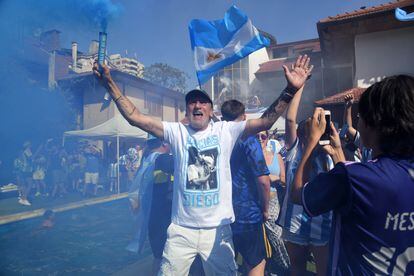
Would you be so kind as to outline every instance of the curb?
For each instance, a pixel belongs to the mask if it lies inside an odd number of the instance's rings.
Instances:
[[[78,208],[84,207],[116,200],[122,199],[128,197],[128,193],[119,193],[121,194],[112,195],[104,197],[89,199],[71,203],[66,204],[52,208],[42,208],[25,212],[22,212],[10,215],[2,216],[0,218],[0,225],[2,225],[27,219],[43,216],[44,212],[47,210],[51,210],[54,212],[61,212]]]

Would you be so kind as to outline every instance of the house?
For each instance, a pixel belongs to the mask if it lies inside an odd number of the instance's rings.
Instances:
[[[141,112],[159,120],[174,121],[179,121],[185,117],[185,105],[184,96],[182,93],[159,86],[155,84],[122,71],[114,70],[110,73],[124,95],[128,97],[137,107]],[[68,75],[59,79],[58,82],[59,87],[67,92],[67,94],[73,95],[72,103],[76,106],[78,121],[78,129],[86,129],[100,124],[115,116],[119,112],[113,101],[108,102],[104,101],[104,96],[106,92],[105,88],[100,85],[91,71],[87,73]]]
[[[313,106],[308,103],[312,103],[316,100],[324,97],[322,86],[322,62],[320,45],[318,39],[310,39],[306,40],[272,45],[269,48],[270,55],[272,59],[260,64],[258,69],[255,73],[256,79],[256,92],[263,101],[269,104],[275,100],[279,94],[286,86],[286,80],[284,74],[283,65],[290,67],[295,61],[297,56],[306,54],[311,58],[311,62],[314,66],[311,79],[307,81],[299,109],[302,111],[298,114],[298,122],[308,117],[313,111]]]
[[[353,87],[366,87],[386,76],[403,73],[414,74],[414,57],[413,53],[414,45],[414,21],[401,22],[397,20],[394,14],[396,8],[402,8],[408,11],[414,9],[414,0],[401,0],[373,7],[361,7],[361,9],[330,17],[320,20],[317,25],[321,45],[322,55],[324,62],[324,87],[326,95],[331,95]]]
[[[401,8],[409,12],[414,11],[414,0],[400,0],[372,7],[362,7],[358,10],[328,17],[319,21],[317,25],[321,47],[323,63],[323,88],[326,99],[315,101],[315,105],[319,105],[336,110],[339,103],[343,102],[343,95],[349,92],[363,91],[357,88],[365,88],[387,76],[398,74],[409,74],[414,75],[414,57],[413,53],[414,45],[414,21],[402,22],[395,19],[395,8]],[[335,120],[341,121],[341,115],[333,115]],[[357,112],[357,108],[353,109]]]

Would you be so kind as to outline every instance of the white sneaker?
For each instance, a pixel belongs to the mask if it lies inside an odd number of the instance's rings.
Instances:
[[[27,206],[31,206],[31,203],[26,199],[20,199],[18,202],[23,205]]]

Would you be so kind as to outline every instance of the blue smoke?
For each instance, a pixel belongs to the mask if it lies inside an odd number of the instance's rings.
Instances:
[[[106,31],[108,22],[118,17],[121,13],[123,9],[121,5],[112,3],[112,0],[91,0],[87,1],[83,0],[74,0],[72,1],[66,1],[71,7],[74,11],[78,11],[83,16],[90,21],[91,25],[99,26],[104,31]]]
[[[105,30],[107,26],[122,14],[123,6],[108,0],[0,0],[0,75],[4,81],[0,83],[0,147],[0,185],[13,180],[12,173],[12,163],[24,141],[31,140],[35,147],[49,138],[54,137],[59,138],[64,131],[74,129],[74,117],[73,104],[80,105],[82,100],[79,96],[65,94],[65,91],[48,91],[47,86],[48,75],[47,54],[34,53],[30,45],[38,43],[40,34],[45,31],[56,29],[62,31],[62,41],[60,46],[64,48],[67,43],[67,32],[71,32],[76,39],[90,40],[93,35],[97,36],[98,31]]]
[[[10,27],[13,23],[22,24],[30,28],[53,29],[63,29],[70,26],[71,28],[82,29],[90,28],[95,29],[92,31],[101,30],[106,30],[108,23],[119,17],[123,11],[123,6],[118,3],[114,3],[110,0],[44,0],[40,1],[36,0],[12,0],[7,1],[0,1],[0,22],[4,26],[3,22]]]

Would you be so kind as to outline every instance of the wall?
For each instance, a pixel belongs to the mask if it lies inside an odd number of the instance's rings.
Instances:
[[[163,117],[162,119],[166,121],[172,121],[170,122],[176,121],[175,110],[175,100],[167,97],[163,97]]]
[[[269,57],[266,48],[263,48],[253,53],[248,56],[249,62],[249,84],[252,84],[256,77],[255,74],[259,69],[259,64],[269,61]]]
[[[179,110],[179,107],[185,108],[184,97],[182,97],[182,101],[171,97],[162,96],[157,92],[156,87],[152,88],[150,87],[144,88],[136,86],[134,84],[140,85],[140,83],[130,82],[126,82],[121,79],[114,79],[122,93],[128,97],[131,101],[142,113],[147,114],[158,120],[176,121],[176,116],[180,121],[184,116],[184,111]],[[101,111],[104,95],[106,90],[98,84],[94,83],[94,78],[87,84],[75,89],[83,89],[83,100],[84,104],[83,109],[83,129],[91,128],[104,122],[112,118],[115,114],[119,114],[119,111],[113,101],[111,101],[109,106]],[[157,96],[162,100],[162,114],[159,116],[150,115],[145,107],[145,95],[147,94]]]
[[[101,111],[101,108],[104,101],[103,100],[106,90],[98,84],[96,86],[92,85],[88,85],[83,87],[84,91],[83,96],[83,100],[84,104],[83,109],[83,129],[87,129],[93,127],[102,123],[113,117],[114,113],[114,108],[110,106],[106,108]]]
[[[388,31],[378,32],[355,36],[355,58],[356,70],[354,82],[359,87],[367,87],[377,81],[387,76],[403,73],[414,74],[414,56],[413,52],[414,46],[414,27],[398,29]]]

